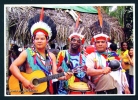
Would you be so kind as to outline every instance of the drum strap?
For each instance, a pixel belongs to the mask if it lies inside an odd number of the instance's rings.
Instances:
[[[104,74],[101,75],[97,78],[95,79],[93,83],[96,84]]]

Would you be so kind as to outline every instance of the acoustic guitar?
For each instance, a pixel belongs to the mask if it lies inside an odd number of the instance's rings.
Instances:
[[[50,76],[46,76],[44,72],[40,70],[36,70],[38,71],[33,71],[32,73],[28,74],[24,72],[21,72],[21,73],[25,78],[31,82],[32,82],[32,84],[36,87],[32,90],[30,90],[26,89],[18,79],[12,75],[10,76],[9,81],[9,91],[11,95],[32,95],[34,93],[40,93],[44,92],[47,88],[47,81],[54,79],[58,79],[59,77],[64,76],[64,72],[58,73],[60,74],[55,74]],[[75,68],[71,70],[70,71],[70,72],[77,73],[80,71],[86,71],[86,66],[85,68],[81,67],[76,67],[78,68]]]

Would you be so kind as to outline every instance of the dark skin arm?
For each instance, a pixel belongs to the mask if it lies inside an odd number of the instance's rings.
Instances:
[[[58,74],[57,70],[59,69],[57,69],[56,58],[54,54],[50,52],[50,56],[51,56],[53,62],[52,71],[53,74]],[[66,75],[59,78],[57,79],[62,80],[68,80],[72,75],[72,73],[68,72],[67,73],[63,73]]]

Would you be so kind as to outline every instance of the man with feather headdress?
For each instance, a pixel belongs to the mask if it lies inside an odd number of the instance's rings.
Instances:
[[[101,11],[100,13],[100,8],[98,8],[98,14],[99,20],[93,24],[91,28],[92,28],[93,33],[95,33],[95,34],[92,38],[92,42],[94,43],[95,47],[95,52],[92,53],[87,56],[86,60],[87,72],[87,76],[88,74],[91,78],[91,80],[95,85],[95,92],[98,94],[122,94],[122,89],[119,88],[125,88],[125,93],[128,94],[130,93],[128,89],[128,84],[127,80],[123,80],[125,79],[120,69],[120,65],[119,61],[115,59],[110,61],[108,57],[109,51],[107,50],[108,46],[108,42],[110,41],[110,37],[106,34],[110,34],[109,27],[110,29],[109,24],[102,20]],[[120,85],[121,84],[123,85]]]
[[[43,71],[46,76],[50,76],[52,72],[52,74],[57,74],[56,58],[54,54],[50,52],[49,51],[47,47],[48,42],[49,42],[55,39],[57,33],[56,29],[56,25],[52,19],[44,14],[44,9],[42,8],[41,14],[38,14],[34,16],[34,17],[30,19],[28,25],[29,31],[30,31],[33,38],[34,47],[32,48],[28,48],[22,52],[16,60],[12,63],[10,67],[10,71],[12,72],[13,76],[14,76],[19,80],[21,84],[20,89],[22,90],[19,90],[18,93],[21,91],[20,95],[26,93],[28,91],[30,91],[37,87],[30,80],[26,79],[27,76],[23,76],[18,68],[18,66],[22,65],[25,61],[27,62],[27,66],[25,66],[26,68],[26,73],[30,74],[31,73],[39,70]],[[33,94],[53,94],[53,91],[51,82],[50,80],[46,83],[41,83],[44,84],[44,87],[40,87],[43,91],[43,89],[47,89],[45,90],[40,93],[39,92],[37,89]],[[66,77],[71,77],[66,73],[64,73]],[[21,89],[24,88],[28,90],[25,92],[25,91]],[[58,78],[60,79],[64,79],[64,75],[63,77]],[[35,75],[34,78],[38,76],[36,75]],[[48,87],[48,88],[45,87],[49,86]],[[39,76],[40,72],[38,75]],[[35,79],[34,82],[35,84]],[[38,83],[40,82],[39,80]],[[16,91],[18,90],[13,90]],[[33,75],[32,73],[31,75]]]
[[[78,82],[82,81],[88,83],[88,85],[92,90],[93,86],[91,85],[93,85],[88,79],[85,72],[84,72],[85,68],[86,68],[85,63],[85,56],[81,54],[81,50],[85,40],[84,35],[80,34],[83,32],[84,27],[81,27],[79,24],[79,20],[80,16],[78,16],[78,18],[76,22],[76,24],[74,28],[72,33],[70,34],[69,39],[69,44],[70,42],[69,49],[67,50],[63,50],[59,52],[57,59],[58,62],[57,67],[58,67],[62,66],[61,67],[63,71],[66,71],[70,69],[72,69],[70,70],[80,68],[84,69],[84,70],[78,71],[80,72],[74,73],[74,74],[70,79],[65,77],[65,78],[64,82],[63,80],[59,81],[58,95],[59,94],[68,94],[69,92],[68,93],[69,89],[69,86],[73,84],[74,82]],[[80,89],[82,88],[81,86]]]

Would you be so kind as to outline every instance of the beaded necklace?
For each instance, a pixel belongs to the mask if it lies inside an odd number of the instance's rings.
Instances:
[[[36,59],[36,54],[37,56],[45,67],[47,67],[46,64],[48,62],[46,62],[48,58],[50,62],[50,66],[52,66],[53,62],[52,64],[52,60],[50,56],[48,51],[46,49],[45,54],[45,60],[44,58],[38,51],[37,52],[35,48],[34,51],[36,53],[34,59],[34,61],[40,68],[42,70],[48,75],[52,74],[47,70],[42,67]],[[44,61],[45,61],[45,65],[43,62]],[[50,69],[49,67],[48,69]],[[42,61],[42,60],[43,60],[43,61]]]

